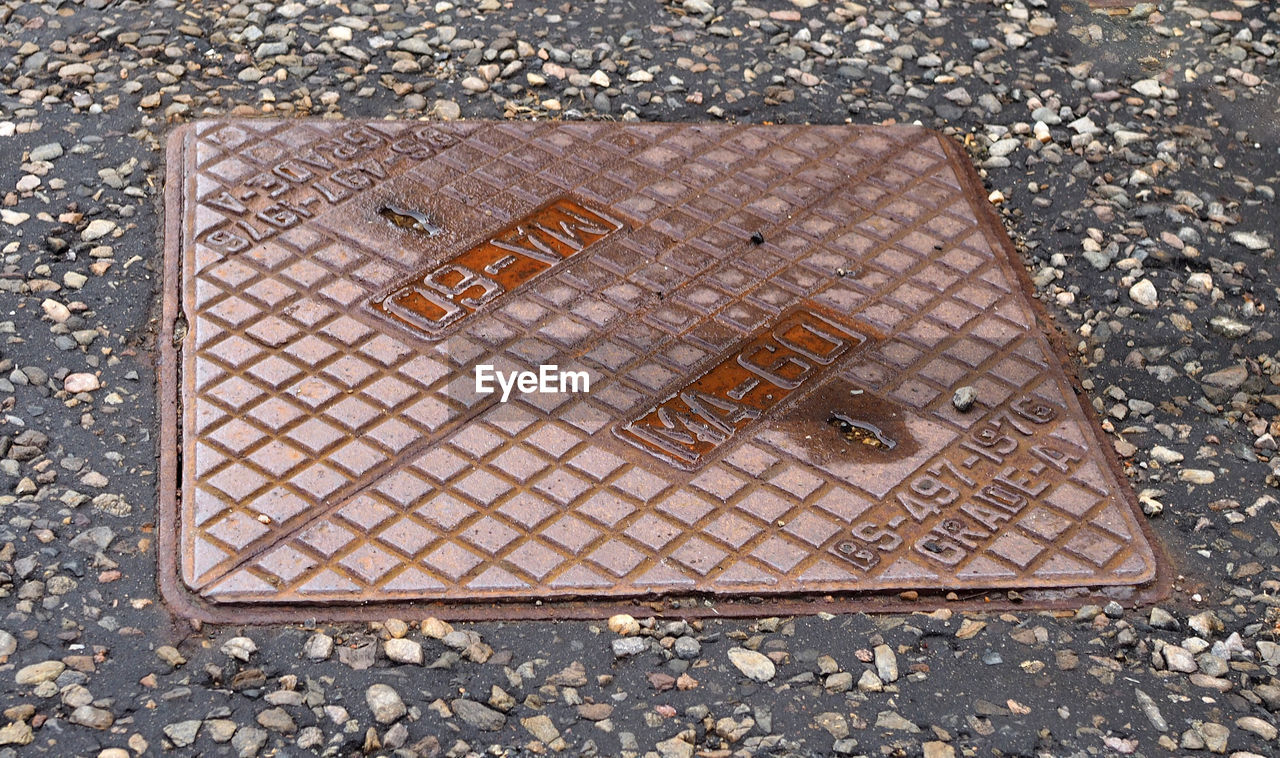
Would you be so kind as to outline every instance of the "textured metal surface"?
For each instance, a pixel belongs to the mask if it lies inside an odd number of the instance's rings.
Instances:
[[[372,609],[395,603],[497,604],[508,615],[536,614],[521,601],[619,601],[662,594],[728,598],[882,592],[1133,586],[1152,583],[1158,565],[1140,519],[1045,336],[962,155],[934,133],[917,128],[573,124],[217,121],[175,131],[169,150],[166,317],[189,325],[184,340],[161,361],[175,444],[165,449],[166,497],[160,527],[175,556],[161,580],[171,598],[208,617],[239,618],[246,607],[316,614],[316,604]],[[499,396],[474,391],[478,363],[512,372],[549,364],[590,375],[590,392]],[[949,402],[954,389],[967,383],[979,390],[976,408],[962,415]]]

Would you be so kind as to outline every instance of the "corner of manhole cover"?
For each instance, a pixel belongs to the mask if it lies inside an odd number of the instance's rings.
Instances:
[[[165,318],[174,339],[163,344],[162,588],[183,612],[215,621],[374,617],[418,610],[459,618],[583,616],[638,602],[659,610],[748,614],[872,608],[909,590],[927,599],[1018,597],[1043,606],[1100,594],[1132,601],[1161,591],[1161,559],[1136,504],[1041,326],[1019,263],[962,151],[933,131],[909,127],[445,122],[200,121],[174,132],[167,153]],[[977,390],[973,408],[958,413],[951,397],[963,385]]]

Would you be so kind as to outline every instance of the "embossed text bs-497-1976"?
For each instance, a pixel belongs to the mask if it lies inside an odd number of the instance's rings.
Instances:
[[[316,141],[277,161],[267,169],[251,175],[240,184],[211,195],[203,202],[224,214],[230,220],[205,231],[200,238],[201,243],[227,254],[244,252],[337,206],[388,178],[393,166],[402,161],[421,161],[454,144],[457,137],[429,128],[414,129],[392,138],[368,125],[356,124],[336,131],[330,138]]]

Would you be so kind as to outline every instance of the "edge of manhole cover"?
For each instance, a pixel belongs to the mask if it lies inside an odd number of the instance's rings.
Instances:
[[[823,612],[1076,607],[1090,597],[1145,604],[1168,595],[1169,563],[1067,363],[1064,349],[968,158],[952,140],[924,128],[469,122],[226,121],[200,121],[174,129],[167,150],[163,308],[158,371],[161,418],[159,582],[163,598],[181,614],[214,622],[262,623],[433,615],[457,619],[586,618],[621,610],[657,614],[750,616]],[[420,467],[392,494],[378,488],[402,470],[400,450],[422,454],[445,444],[415,419],[419,448],[369,433],[374,401],[404,388],[368,386],[372,348],[355,358],[360,337],[381,340],[380,355],[428,355],[494,320],[497,307],[513,308],[503,330],[542,307],[526,303],[568,275],[603,313],[605,283],[638,289],[624,268],[637,257],[686,277],[650,285],[673,290],[668,307],[631,310],[624,315],[681,350],[684,374],[645,364],[647,393],[628,383],[631,398],[578,413],[525,406],[523,425],[584,431],[573,464],[543,462],[537,500],[560,498],[564,519],[581,516],[582,498],[607,491],[632,516],[590,510],[602,557],[585,570],[578,533],[542,534],[554,517],[492,513],[534,456],[508,441],[478,444],[467,489],[453,473],[433,485]],[[849,440],[898,451],[869,465],[806,443],[815,411]],[[468,532],[431,531],[412,498],[461,492]],[[293,414],[306,395],[330,422],[264,432],[262,393]],[[681,222],[720,236],[727,251],[667,256],[683,238]],[[467,410],[432,422],[459,438],[497,403],[462,399]],[[512,259],[494,252],[530,226],[566,232]],[[949,388],[967,376],[987,402],[963,419],[949,408]],[[358,535],[356,550],[297,540],[331,521]],[[607,590],[539,581],[564,570],[620,577]],[[718,320],[710,338],[672,326],[678,297],[715,270],[679,307],[697,325]],[[421,591],[447,568],[484,591]],[[854,387],[872,387],[850,417],[823,409]],[[324,463],[329,478],[271,479],[269,471],[312,471]],[[262,498],[270,486],[279,522],[238,498]],[[539,332],[556,338],[592,328],[585,319]],[[675,434],[669,420],[699,418],[703,434]],[[386,465],[362,481],[356,451]],[[726,301],[758,325],[731,330]],[[378,595],[413,568],[414,590]],[[761,271],[759,288],[733,290],[743,272]],[[339,380],[350,382],[349,397],[314,392]],[[720,407],[716,428],[690,402]],[[636,564],[653,570],[650,585],[627,577]],[[269,305],[292,296],[288,324]],[[367,225],[385,223],[417,234],[410,239]],[[433,181],[453,188],[452,200],[424,189]],[[385,399],[379,420],[408,412]],[[466,290],[476,266],[494,277]],[[350,423],[347,437],[328,439],[334,423]],[[739,258],[748,259],[732,282],[724,271]],[[510,455],[499,464],[483,456],[495,447]],[[860,307],[843,305],[878,287]],[[596,328],[598,342],[621,327]]]

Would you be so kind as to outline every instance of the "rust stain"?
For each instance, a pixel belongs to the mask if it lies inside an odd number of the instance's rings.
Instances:
[[[779,419],[775,426],[787,434],[800,446],[807,449],[807,457],[814,462],[825,463],[835,458],[872,463],[899,460],[918,454],[921,446],[905,422],[907,414],[891,400],[844,381],[828,381]]]
[[[379,312],[434,339],[443,336],[448,329],[482,308],[501,299],[509,293],[543,275],[614,233],[625,228],[624,223],[605,212],[568,198],[560,198],[431,270],[399,284],[389,293],[374,300],[374,307]],[[422,214],[387,206],[378,212],[397,226],[426,232],[432,236],[442,231]]]
[[[698,468],[716,451],[798,393],[808,383],[815,383],[867,337],[831,313],[825,313],[811,302],[788,309],[776,323],[750,338],[697,378],[636,417],[614,427],[615,435],[661,459],[686,469]]]

